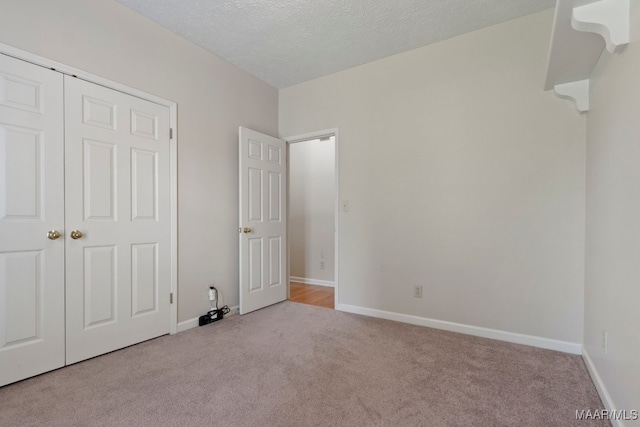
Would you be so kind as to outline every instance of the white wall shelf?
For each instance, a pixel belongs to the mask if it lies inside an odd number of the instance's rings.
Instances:
[[[590,75],[605,47],[612,53],[620,53],[629,41],[629,15],[630,5],[629,0],[557,0],[544,90],[553,90],[559,97],[572,100],[580,113],[588,111],[588,96]]]

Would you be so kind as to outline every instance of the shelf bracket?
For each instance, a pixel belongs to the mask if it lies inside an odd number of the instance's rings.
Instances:
[[[583,113],[589,111],[589,79],[557,85],[554,86],[554,93],[557,97],[574,102],[579,113]]]
[[[607,50],[612,53],[620,53],[629,42],[630,34],[629,24],[630,5],[629,0],[600,0],[595,2],[573,8],[571,19],[572,28],[578,31],[595,33],[601,35],[605,40]]]

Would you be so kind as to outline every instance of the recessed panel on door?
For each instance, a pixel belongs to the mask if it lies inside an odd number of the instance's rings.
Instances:
[[[281,165],[281,156],[282,148],[278,147],[271,145],[270,144],[268,149],[269,153],[268,159],[269,163],[277,165]]]
[[[100,247],[85,247],[84,252],[84,324],[85,328],[93,327],[112,322],[116,320],[116,288],[117,284],[116,265],[116,246],[102,246]]]
[[[248,259],[249,265],[249,292],[255,292],[263,289],[263,270],[262,266],[263,252],[263,238],[251,238],[249,241],[249,255]]]
[[[117,107],[112,102],[87,96],[82,96],[83,106],[83,123],[89,125],[117,131]]]
[[[117,148],[115,144],[89,140],[84,140],[83,146],[84,158],[83,164],[84,186],[84,204],[85,220],[115,221],[116,217],[116,152]]]
[[[283,282],[282,277],[283,272],[281,268],[282,262],[283,247],[282,242],[282,236],[269,237],[269,253],[268,257],[269,273],[268,275],[269,279],[269,285],[270,287],[282,285]]]
[[[157,243],[145,243],[141,244],[133,244],[131,252],[132,259],[131,263],[132,269],[132,311],[132,316],[137,316],[156,311],[157,309],[158,288],[157,265],[157,251],[158,247]]]
[[[131,217],[133,221],[146,220],[157,220],[157,200],[156,196],[158,191],[157,184],[158,179],[157,174],[157,153],[133,148],[131,151],[131,161],[132,165],[131,178],[131,204],[132,210]]]
[[[263,196],[262,173],[261,169],[249,168],[248,173],[249,188],[248,189],[248,198],[249,222],[262,222],[263,218],[262,216],[263,212]]]
[[[42,103],[43,94],[42,89],[42,82],[37,81],[11,74],[5,73],[0,73],[0,104],[14,109],[18,109],[39,114],[43,114]]]
[[[253,140],[249,140],[248,143],[248,158],[260,161],[262,161],[263,157],[263,143],[258,141]]]
[[[40,131],[8,125],[0,123],[0,164],[2,172],[0,176],[0,219],[9,220],[36,220],[41,219],[42,193],[42,148]]]
[[[158,116],[134,110],[131,110],[131,133],[135,135],[154,140],[158,140]]]
[[[5,314],[0,316],[0,349],[15,345],[23,344],[40,338],[41,324],[43,318],[42,289],[43,274],[42,251],[7,252],[0,253],[0,279],[4,286],[0,287],[0,311]]]
[[[268,172],[268,204],[269,222],[277,222],[281,221],[282,193],[282,175],[278,172]]]

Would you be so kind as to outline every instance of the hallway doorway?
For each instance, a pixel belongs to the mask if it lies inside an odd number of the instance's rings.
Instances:
[[[337,185],[336,162],[336,134],[312,135],[304,139],[288,140],[288,233],[289,300],[326,307],[334,308],[336,303],[337,241]]]

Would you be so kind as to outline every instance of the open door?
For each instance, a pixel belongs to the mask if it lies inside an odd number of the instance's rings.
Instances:
[[[286,300],[287,295],[286,273],[286,142],[240,126],[239,133],[239,276],[240,315]]]

